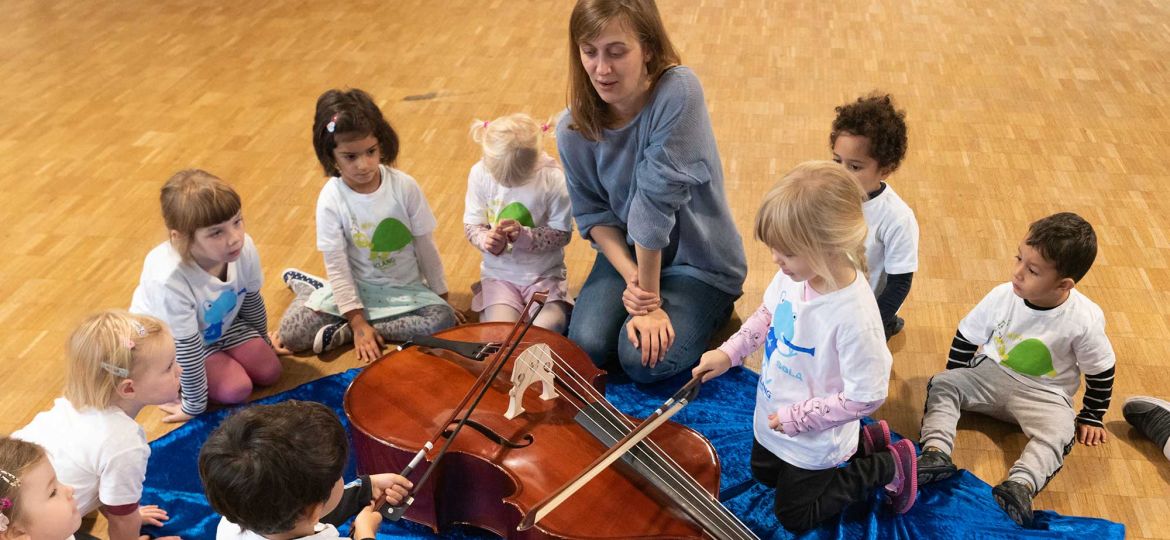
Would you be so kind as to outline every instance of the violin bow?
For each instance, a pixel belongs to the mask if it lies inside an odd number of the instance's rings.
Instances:
[[[567,483],[532,508],[516,529],[522,531],[531,528],[616,460],[620,458],[695,398],[701,385],[702,373],[692,379],[648,416],[637,426],[603,453],[588,467]]]
[[[485,378],[482,374],[454,410],[447,421],[439,429],[438,433],[419,450],[408,464],[399,474],[406,478],[434,447],[433,443],[446,432],[446,428],[462,413],[463,415],[447,437],[446,441],[432,461],[431,465],[398,506],[388,506],[384,498],[380,500],[375,509],[381,513],[384,518],[393,521],[399,520],[414,501],[413,495],[427,480],[469,419],[499,373],[520,344],[547,300],[547,292],[537,292],[527,304],[508,337],[496,353],[496,357],[483,373],[491,373]],[[469,399],[476,391],[478,386],[478,393],[468,406]],[[535,304],[536,310],[528,314]],[[527,322],[524,315],[528,315]]]

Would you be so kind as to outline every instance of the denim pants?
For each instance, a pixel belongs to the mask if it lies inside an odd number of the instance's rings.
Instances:
[[[630,378],[637,382],[647,383],[662,380],[692,367],[706,350],[712,336],[730,317],[736,297],[689,276],[663,276],[660,281],[660,297],[675,333],[675,339],[663,358],[653,367],[642,366],[641,351],[629,342],[625,325],[631,319],[622,302],[622,295],[626,287],[626,281],[602,253],[598,253],[593,267],[576,300],[567,336],[587,353],[595,365],[602,368],[616,359]]]

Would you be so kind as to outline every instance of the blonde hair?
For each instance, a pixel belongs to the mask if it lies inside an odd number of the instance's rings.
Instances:
[[[814,273],[824,279],[834,290],[838,287],[828,262],[835,256],[843,256],[862,274],[866,273],[865,243],[867,230],[862,209],[866,196],[856,179],[842,165],[829,161],[808,161],[797,166],[789,172],[766,194],[755,219],[755,237],[771,248],[784,254],[805,257]]]
[[[28,471],[43,459],[47,458],[44,449],[38,445],[9,437],[0,437],[0,499],[8,499],[12,505],[6,509],[0,507],[0,513],[6,516],[9,521],[9,529],[17,521],[22,511],[20,486],[21,480]]]
[[[654,0],[578,0],[570,16],[569,55],[569,107],[572,120],[570,128],[579,131],[586,140],[601,141],[602,130],[613,122],[613,112],[596,91],[582,63],[579,51],[581,44],[599,35],[610,21],[619,20],[637,37],[644,53],[648,55],[646,66],[651,83],[651,92],[665,71],[680,64],[680,58],[667,33]]]
[[[180,234],[173,241],[174,247],[184,261],[190,260],[190,245],[198,229],[215,225],[229,220],[239,213],[242,206],[241,199],[234,189],[219,178],[206,171],[198,169],[187,169],[176,173],[164,183],[160,196],[162,215],[168,230],[176,231]]]
[[[544,132],[548,130],[549,123],[539,124],[530,115],[518,113],[487,121],[477,120],[471,125],[470,135],[473,140],[481,145],[484,165],[495,180],[505,187],[515,187],[525,184],[532,176],[539,159]]]
[[[78,409],[89,407],[104,409],[112,404],[117,384],[122,380],[131,378],[138,358],[142,355],[144,348],[157,346],[157,341],[170,338],[169,330],[161,320],[150,316],[129,313],[123,310],[112,309],[99,312],[86,318],[71,334],[67,347],[68,366],[66,380],[65,397]]]

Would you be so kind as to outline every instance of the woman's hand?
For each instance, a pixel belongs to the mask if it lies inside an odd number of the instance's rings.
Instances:
[[[662,359],[673,342],[675,335],[673,327],[667,314],[664,309],[657,309],[645,315],[635,316],[627,323],[626,328],[629,340],[634,347],[642,351],[642,365],[652,368]]]
[[[355,349],[357,351],[359,361],[366,363],[372,362],[380,357],[384,346],[384,340],[372,326],[363,317],[351,319],[350,324],[353,332]]]
[[[181,402],[177,401],[175,402],[159,405],[159,409],[168,414],[161,421],[165,423],[183,423],[193,418],[195,416],[185,413],[182,409]]]
[[[268,335],[272,348],[277,355],[289,355],[293,354],[291,350],[284,346],[279,331],[270,331]]]
[[[627,285],[622,297],[623,304],[629,314],[635,316],[646,315],[655,310],[661,307],[661,300],[658,294],[642,289],[638,284],[638,280],[636,277],[627,281]]]
[[[731,366],[731,359],[726,353],[718,349],[714,349],[703,354],[698,364],[692,371],[692,376],[695,377],[702,375],[702,382],[707,382],[725,373]]]

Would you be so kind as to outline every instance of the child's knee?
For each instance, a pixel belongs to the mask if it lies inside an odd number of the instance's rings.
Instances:
[[[813,518],[813,506],[809,505],[793,507],[782,507],[778,501],[774,508],[774,512],[782,527],[789,532],[795,534],[810,530],[818,524]]]
[[[234,378],[230,380],[219,381],[209,385],[209,396],[211,400],[217,403],[227,405],[239,404],[245,402],[251,394],[253,389],[252,381],[246,376],[241,378]]]

